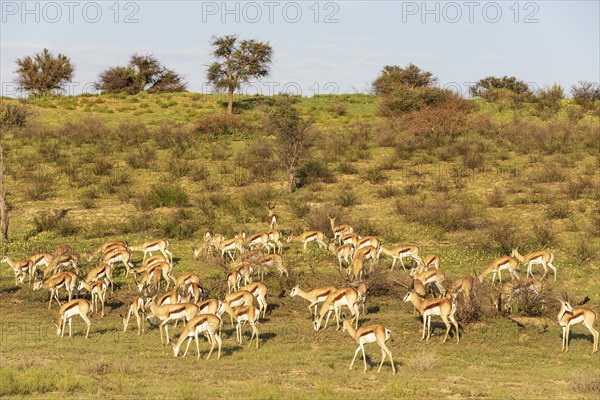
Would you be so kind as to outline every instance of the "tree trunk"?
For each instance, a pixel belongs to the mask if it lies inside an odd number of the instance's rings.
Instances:
[[[289,193],[293,193],[297,188],[297,178],[295,172],[296,171],[292,172],[288,172],[288,189]]]
[[[233,90],[230,90],[228,93],[228,113],[231,114],[232,114],[233,108]]]
[[[6,203],[6,193],[4,183],[4,165],[3,148],[0,143],[0,242],[4,242],[8,241],[8,226],[9,222],[8,207]]]

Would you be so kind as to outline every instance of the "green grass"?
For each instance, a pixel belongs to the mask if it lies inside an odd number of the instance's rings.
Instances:
[[[267,228],[268,201],[275,201],[284,234],[298,233],[307,228],[329,230],[325,209],[336,206],[341,213],[339,221],[380,236],[385,245],[417,241],[425,254],[437,253],[449,278],[483,270],[492,259],[502,254],[509,235],[523,252],[537,249],[550,232],[559,282],[545,281],[545,290],[557,293],[565,290],[577,298],[591,297],[589,305],[597,311],[600,299],[598,222],[600,218],[597,139],[598,113],[590,112],[575,120],[569,116],[577,106],[567,101],[553,118],[541,119],[528,104],[517,111],[478,101],[462,136],[435,144],[425,134],[414,137],[377,116],[377,97],[362,95],[320,96],[296,101],[302,115],[314,118],[316,134],[305,185],[292,195],[285,193],[285,175],[277,160],[267,164],[259,147],[273,140],[262,131],[262,114],[253,97],[241,99],[239,117],[245,127],[231,134],[211,137],[193,133],[200,119],[225,109],[222,97],[189,93],[162,95],[140,94],[133,96],[84,96],[30,100],[34,113],[28,127],[4,133],[8,195],[11,207],[10,242],[1,249],[16,258],[54,249],[60,243],[71,243],[77,251],[87,251],[112,238],[136,243],[165,236],[170,241],[176,261],[175,274],[197,272],[212,296],[221,296],[225,289],[224,271],[210,260],[193,261],[190,246],[197,244],[206,228],[230,237],[241,227],[251,232]],[[223,358],[195,361],[195,350],[186,359],[173,359],[171,348],[161,347],[156,327],[139,337],[134,333],[123,334],[119,315],[135,292],[133,281],[117,277],[118,290],[109,298],[107,318],[93,317],[90,340],[82,338],[84,323],[75,319],[73,341],[55,337],[56,306],[47,311],[47,292],[34,292],[26,285],[14,289],[14,275],[4,264],[0,269],[0,396],[59,398],[141,397],[162,398],[436,398],[598,398],[600,356],[591,354],[591,337],[583,327],[575,327],[570,354],[560,354],[560,334],[553,304],[548,305],[542,325],[528,324],[526,330],[490,311],[488,296],[479,299],[487,310],[483,321],[463,326],[461,343],[441,343],[441,328],[427,344],[420,341],[420,324],[409,305],[400,301],[406,290],[394,286],[388,294],[369,298],[370,312],[360,323],[383,323],[394,332],[391,347],[399,373],[393,377],[388,364],[377,374],[380,351],[374,346],[367,347],[370,363],[368,374],[362,374],[362,360],[357,361],[354,372],[347,370],[356,346],[347,334],[330,329],[315,335],[303,300],[288,298],[290,288],[298,282],[305,288],[326,284],[343,285],[334,256],[313,249],[303,255],[294,244],[283,253],[292,278],[280,280],[272,275],[268,280],[270,313],[260,325],[261,349],[237,347],[231,327],[226,323]],[[41,211],[70,209],[66,220],[35,225]],[[149,200],[153,188],[176,188]],[[408,282],[407,272],[394,270],[394,278]],[[256,164],[274,169],[268,174]],[[40,198],[35,190],[48,191]]]

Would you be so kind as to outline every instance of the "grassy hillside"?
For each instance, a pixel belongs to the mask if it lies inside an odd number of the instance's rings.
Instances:
[[[295,100],[304,117],[315,119],[312,152],[301,168],[302,187],[291,196],[285,189],[285,172],[270,148],[273,140],[263,129],[264,110],[273,99],[253,97],[238,99],[240,106],[235,117],[222,116],[223,98],[198,94],[141,95],[132,96],[86,96],[30,100],[29,126],[5,131],[2,139],[6,154],[6,180],[11,208],[10,243],[1,249],[16,259],[41,251],[52,251],[59,243],[71,243],[77,251],[87,251],[114,237],[134,243],[159,237],[169,239],[176,258],[175,273],[199,272],[210,296],[220,296],[225,289],[225,273],[215,260],[193,260],[190,246],[198,243],[207,228],[231,238],[240,227],[252,232],[267,227],[267,202],[274,201],[286,235],[310,228],[330,231],[325,211],[334,208],[340,213],[338,223],[349,223],[362,235],[378,235],[386,245],[416,241],[426,253],[439,254],[442,268],[452,278],[484,269],[491,260],[518,245],[522,253],[545,248],[555,253],[558,281],[544,280],[546,292],[567,291],[578,299],[589,296],[591,309],[600,306],[599,256],[600,252],[600,120],[597,110],[587,111],[565,100],[557,113],[543,112],[528,104],[511,107],[477,101],[454,135],[437,135],[410,120],[390,121],[377,116],[378,98],[365,95],[320,96]],[[290,278],[268,277],[270,313],[261,326],[261,349],[236,347],[232,328],[226,323],[223,360],[173,359],[170,348],[161,348],[156,327],[140,338],[133,333],[123,334],[119,315],[135,291],[133,282],[119,275],[107,318],[93,317],[91,341],[83,340],[81,320],[74,321],[76,338],[57,340],[52,323],[58,313],[46,310],[47,292],[32,292],[26,284],[15,289],[13,272],[4,264],[0,270],[0,298],[3,302],[0,396],[95,397],[99,396],[294,398],[382,397],[387,398],[475,397],[492,398],[598,398],[600,356],[591,354],[591,335],[581,326],[575,329],[569,355],[561,354],[555,302],[545,306],[542,318],[526,319],[525,330],[491,310],[489,298],[499,289],[487,285],[480,289],[484,317],[477,322],[462,324],[462,343],[440,343],[440,326],[430,343],[420,343],[420,322],[401,299],[406,291],[387,280],[408,282],[408,273],[401,270],[388,273],[389,258],[374,273],[374,288],[363,323],[383,323],[394,331],[392,349],[400,373],[393,377],[387,364],[380,375],[375,373],[380,353],[376,347],[369,348],[371,368],[365,376],[359,359],[353,372],[347,370],[356,346],[347,334],[328,329],[316,336],[302,300],[289,298],[289,289],[299,281],[304,288],[324,284],[345,285],[333,256],[315,249],[303,254],[294,242],[284,250]],[[54,210],[69,210],[63,219]],[[165,385],[165,376],[175,380]]]

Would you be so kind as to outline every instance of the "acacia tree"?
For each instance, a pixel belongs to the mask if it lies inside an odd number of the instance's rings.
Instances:
[[[95,85],[96,89],[108,92],[125,92],[129,94],[134,94],[146,90],[151,93],[164,92],[181,92],[187,90],[187,86],[182,76],[174,71],[163,66],[154,55],[141,55],[135,54],[130,57],[128,65],[112,67],[99,74],[99,80]]]
[[[266,126],[269,133],[275,136],[275,140],[273,148],[279,159],[286,171],[288,179],[287,189],[291,193],[296,190],[298,186],[298,181],[297,172],[301,161],[307,153],[312,141],[311,129],[312,119],[307,119],[303,120],[300,116],[298,110],[292,106],[291,98],[283,97],[276,102],[267,112],[267,121]]]
[[[210,44],[213,48],[212,54],[217,60],[208,66],[207,77],[208,81],[213,84],[216,92],[226,92],[228,96],[228,113],[232,113],[233,109],[233,98],[234,92],[240,88],[242,83],[246,83],[253,78],[259,79],[268,76],[270,72],[270,65],[272,61],[272,49],[268,42],[261,42],[254,40],[244,40],[238,41],[238,35],[228,35],[221,37],[213,37]]]
[[[391,65],[385,66],[380,74],[372,84],[374,93],[378,95],[387,95],[399,88],[413,88],[428,87],[437,82],[437,78],[430,72],[422,70],[417,66],[411,63],[405,68],[395,65],[389,66]]]
[[[471,94],[478,97],[481,97],[488,100],[493,100],[495,96],[499,91],[503,91],[511,93],[515,95],[523,96],[529,95],[532,93],[527,83],[513,76],[509,76],[497,77],[491,76],[480,80],[474,85],[470,89]]]
[[[74,67],[68,57],[60,53],[55,58],[46,47],[41,53],[36,53],[33,57],[27,56],[16,60],[17,67],[17,83],[21,89],[27,91],[33,95],[46,95],[50,94],[54,91],[60,91],[64,90],[65,84],[73,79]]]

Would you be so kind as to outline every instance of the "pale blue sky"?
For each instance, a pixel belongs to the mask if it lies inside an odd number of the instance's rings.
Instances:
[[[32,54],[47,46],[54,53],[62,52],[70,57],[77,68],[71,92],[80,93],[82,87],[96,80],[99,72],[111,66],[125,64],[132,53],[153,53],[167,66],[186,76],[191,91],[206,91],[205,80],[206,65],[211,61],[208,43],[212,35],[237,34],[241,37],[269,41],[275,50],[272,74],[260,88],[264,94],[299,87],[303,94],[365,92],[384,65],[414,63],[438,76],[440,84],[461,87],[489,75],[513,75],[540,87],[557,82],[568,88],[579,80],[600,81],[600,1],[472,2],[405,2],[366,1],[309,2],[265,1],[247,2],[168,2],[164,1],[108,2],[27,2],[27,12],[22,2],[2,0],[0,6],[0,79],[4,96],[12,94],[16,58]],[[124,23],[125,17],[131,13],[135,23]],[[331,23],[324,22],[328,15]],[[271,10],[273,22],[269,21]]]

